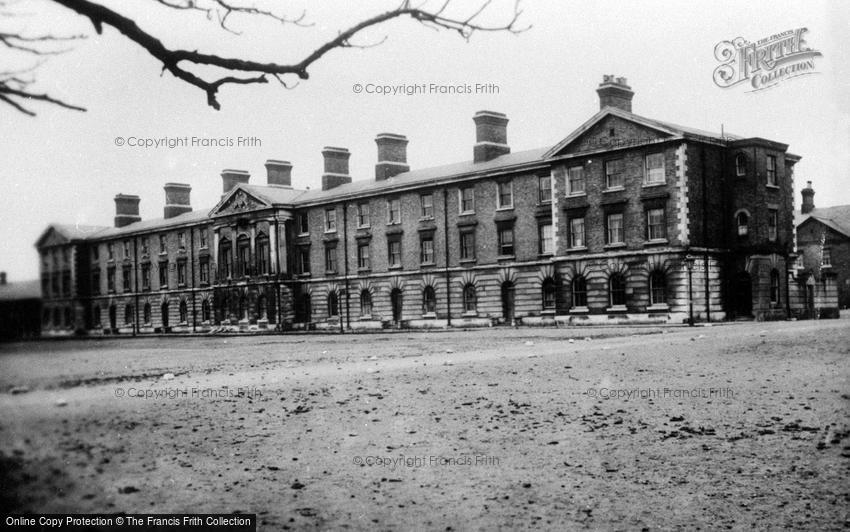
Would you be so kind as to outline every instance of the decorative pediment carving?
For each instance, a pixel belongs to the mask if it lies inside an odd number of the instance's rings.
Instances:
[[[250,194],[244,190],[237,188],[231,193],[229,197],[225,198],[218,208],[213,211],[212,216],[221,216],[234,214],[238,214],[250,211],[268,208],[270,205],[264,201]]]

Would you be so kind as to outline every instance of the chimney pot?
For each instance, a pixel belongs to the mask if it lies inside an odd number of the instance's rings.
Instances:
[[[322,154],[324,158],[324,173],[322,176],[322,190],[329,190],[344,184],[351,183],[352,179],[349,173],[349,163],[350,153],[348,149],[344,148],[327,146],[322,149]]]
[[[223,188],[223,194],[226,194],[238,184],[243,183],[248,184],[250,177],[250,173],[244,170],[224,169],[221,173]]]
[[[403,135],[388,133],[381,133],[376,136],[375,140],[378,150],[378,160],[375,169],[375,175],[376,181],[381,181],[405,172],[409,171],[410,167],[407,163],[407,157],[406,148],[409,140]]]
[[[6,272],[0,272],[0,285],[6,285],[7,283],[7,276]]]
[[[617,77],[613,75],[603,75],[603,81],[597,89],[600,101],[600,111],[607,107],[614,107],[628,112],[632,112],[632,100],[634,93],[629,86],[625,77]]]
[[[267,170],[267,184],[270,186],[276,186],[288,188],[292,188],[291,177],[292,164],[288,161],[276,160],[270,159],[266,161],[265,166]]]
[[[175,183],[165,183],[164,188],[166,199],[164,210],[164,218],[171,218],[192,211],[190,200],[191,187],[189,184]]]
[[[807,186],[801,191],[802,197],[801,213],[806,214],[812,211],[815,207],[813,199],[815,192],[812,186],[812,181],[807,181]]]
[[[114,219],[114,225],[119,228],[140,221],[139,208],[140,198],[136,195],[127,195],[118,193],[114,198],[116,209],[116,215]]]
[[[508,119],[505,114],[491,111],[479,111],[472,117],[476,127],[476,144],[474,145],[473,160],[476,163],[488,161],[502,155],[510,153],[510,148],[507,143],[507,128]]]

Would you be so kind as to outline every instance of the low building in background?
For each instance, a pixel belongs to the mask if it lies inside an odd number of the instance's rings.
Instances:
[[[804,295],[806,315],[821,317],[838,317],[841,309],[850,308],[850,205],[816,208],[814,204],[814,190],[810,180],[802,191],[803,199],[796,230],[797,236],[797,249],[800,254],[797,275],[807,288]]]
[[[5,341],[12,340],[31,339],[39,336],[42,320],[41,307],[42,309],[41,292],[38,280],[15,282],[8,282],[6,272],[0,272],[0,339]]]
[[[510,324],[676,323],[733,319],[781,319],[800,314],[799,282],[795,277],[793,167],[801,158],[788,152],[786,144],[762,138],[715,134],[633,114],[633,92],[624,78],[606,76],[598,88],[600,110],[557,144],[514,153],[508,143],[506,115],[484,110],[473,115],[476,138],[469,161],[424,169],[411,169],[407,162],[407,137],[389,132],[376,135],[377,155],[374,178],[352,180],[347,148],[325,147],[321,190],[296,190],[291,187],[291,163],[269,159],[266,185],[251,184],[248,171],[223,170],[221,201],[211,209],[192,210],[189,185],[166,183],[164,217],[156,220],[140,220],[138,196],[118,194],[114,228],[49,227],[38,242],[45,307],[43,329],[50,335],[78,331],[101,334],[310,329],[378,329],[386,327],[462,327]]]

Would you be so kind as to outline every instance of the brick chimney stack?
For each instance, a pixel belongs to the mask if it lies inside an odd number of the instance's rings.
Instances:
[[[0,272],[0,285],[6,285],[7,283],[7,276],[6,272]]]
[[[807,181],[807,186],[801,192],[802,196],[802,200],[801,213],[806,214],[812,211],[815,207],[813,199],[815,192],[812,186],[812,181]]]
[[[409,140],[403,135],[388,133],[381,133],[376,136],[375,140],[378,150],[378,158],[375,170],[375,177],[376,181],[381,181],[395,176],[410,170],[407,160],[406,148]]]
[[[476,127],[476,143],[474,146],[474,162],[476,163],[488,161],[502,155],[510,153],[510,148],[507,143],[507,135],[506,128],[508,120],[505,114],[491,111],[479,111],[472,117]]]
[[[349,173],[349,163],[350,153],[348,149],[344,148],[327,146],[322,149],[322,154],[324,158],[324,172],[322,176],[322,190],[329,190],[344,184],[351,183],[352,179]]]
[[[288,161],[284,161],[270,159],[266,161],[265,166],[267,170],[267,184],[270,186],[276,186],[288,188],[292,188],[291,179],[292,164]]]
[[[114,219],[114,223],[115,227],[122,227],[140,221],[139,208],[140,198],[136,195],[117,194],[114,199],[116,207],[116,215]]]
[[[166,183],[164,187],[166,198],[164,209],[164,218],[171,218],[192,211],[190,200],[191,186],[187,184],[177,183]]]
[[[224,169],[221,173],[223,188],[223,194],[226,194],[238,184],[242,183],[246,184],[249,182],[250,176],[249,172],[242,170]]]
[[[600,101],[600,111],[609,106],[617,108],[628,112],[632,112],[632,100],[634,93],[628,85],[625,77],[616,77],[613,75],[604,75],[603,81],[597,89]]]

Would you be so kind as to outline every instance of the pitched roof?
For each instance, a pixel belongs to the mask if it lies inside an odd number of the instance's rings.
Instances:
[[[159,229],[163,229],[175,226],[201,221],[207,218],[209,209],[201,209],[185,213],[169,218],[160,218],[143,220],[129,224],[120,228],[114,227],[109,227],[94,235],[99,238],[107,238],[116,237],[141,231],[149,231]]]
[[[801,221],[796,225],[800,225],[810,219],[814,219],[844,235],[850,237],[850,205],[835,206],[822,208],[816,208],[802,217]]]
[[[37,299],[41,298],[41,293],[40,282],[37,280],[24,281],[9,283],[4,285],[0,285],[0,301],[7,301],[31,299]]]

